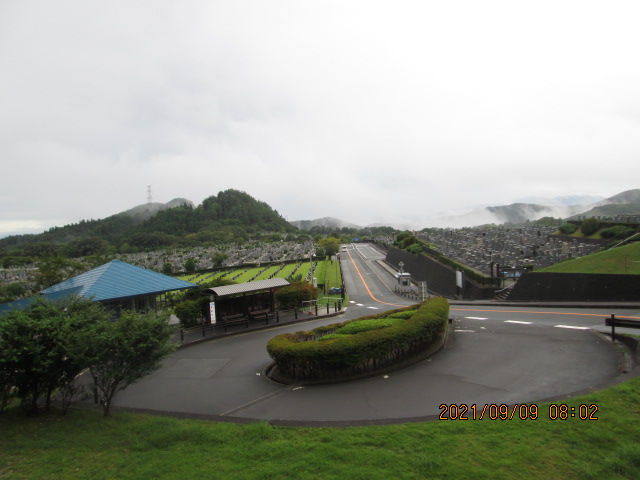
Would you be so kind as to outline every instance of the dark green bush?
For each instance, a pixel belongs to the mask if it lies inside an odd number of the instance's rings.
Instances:
[[[317,298],[317,289],[311,285],[303,281],[294,281],[290,285],[280,288],[275,295],[279,308],[284,309],[290,309],[300,307],[303,301],[309,301]]]
[[[602,238],[611,239],[623,239],[628,237],[634,234],[635,232],[634,228],[627,227],[623,225],[618,225],[602,230],[601,233]]]
[[[422,252],[423,250],[422,245],[418,243],[414,243],[406,247],[406,251],[410,252],[408,253],[418,254]]]
[[[596,233],[600,228],[600,222],[596,217],[592,217],[585,219],[582,223],[580,228],[583,235],[590,236]]]
[[[181,324],[185,327],[189,327],[193,326],[197,324],[199,319],[202,318],[202,314],[199,302],[196,300],[184,300],[176,305],[174,309],[176,315],[180,320]]]
[[[559,231],[563,234],[568,235],[570,235],[576,232],[578,228],[576,224],[570,223],[565,223],[559,227]]]

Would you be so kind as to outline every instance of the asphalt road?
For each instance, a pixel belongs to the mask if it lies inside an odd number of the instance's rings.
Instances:
[[[221,338],[180,349],[165,361],[162,368],[116,395],[114,406],[181,416],[207,418],[228,421],[268,420],[281,424],[336,425],[387,423],[436,418],[443,409],[442,405],[529,404],[550,399],[560,399],[602,387],[626,377],[621,371],[621,350],[591,327],[603,328],[604,317],[611,313],[640,317],[640,312],[523,308],[474,305],[451,305],[453,334],[442,352],[409,368],[363,380],[328,385],[306,386],[277,384],[265,377],[264,370],[270,362],[265,346],[269,339],[280,333],[311,329],[322,324],[334,323],[337,318],[328,318]],[[339,321],[416,303],[394,295],[395,280],[378,262],[383,256],[370,246],[350,246],[347,255],[342,253],[343,271],[351,302]]]

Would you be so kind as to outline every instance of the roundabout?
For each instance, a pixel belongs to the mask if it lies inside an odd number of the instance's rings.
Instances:
[[[245,332],[182,348],[166,359],[162,368],[118,394],[114,402],[115,408],[182,417],[203,418],[220,421],[250,422],[264,420],[283,425],[360,425],[396,423],[437,419],[446,405],[530,405],[545,401],[566,398],[605,387],[630,376],[621,372],[621,353],[608,338],[594,330],[603,324],[604,312],[575,313],[567,309],[547,309],[453,305],[450,310],[453,332],[443,349],[436,355],[403,369],[363,379],[329,385],[283,385],[267,379],[264,371],[272,362],[265,348],[269,340],[279,334],[308,330],[336,322],[337,318],[320,318],[293,325],[282,325],[266,330]],[[359,285],[346,277],[356,273],[343,265],[352,303],[337,320],[342,321],[412,304],[385,290],[384,271],[375,272],[373,264],[363,261],[359,268],[360,275],[368,281]]]

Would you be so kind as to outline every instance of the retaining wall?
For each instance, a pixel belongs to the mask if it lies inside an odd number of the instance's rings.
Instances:
[[[438,295],[454,299],[459,293],[456,284],[456,270],[425,255],[419,254],[413,254],[395,247],[391,246],[387,249],[386,262],[397,269],[400,262],[404,263],[403,270],[411,274],[413,280],[417,282],[427,281],[428,290]],[[463,276],[462,298],[472,300],[489,299],[495,296],[496,287],[484,287]]]
[[[508,297],[508,301],[581,301],[594,302],[617,301],[624,302],[640,300],[640,275],[606,274],[540,273],[533,272],[525,274],[517,281]]]

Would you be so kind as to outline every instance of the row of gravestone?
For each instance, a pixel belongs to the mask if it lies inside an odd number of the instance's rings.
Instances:
[[[444,255],[490,276],[495,274],[494,266],[532,266],[535,271],[566,259],[580,257],[597,251],[600,247],[597,245],[582,243],[576,238],[570,242],[556,238],[551,235],[556,229],[555,227],[531,226],[511,227],[498,226],[490,228],[433,229],[417,234],[420,239],[435,246]]]

